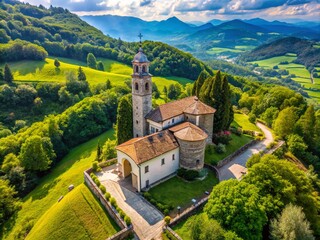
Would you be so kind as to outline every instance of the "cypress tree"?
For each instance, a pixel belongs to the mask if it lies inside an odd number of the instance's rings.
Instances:
[[[54,64],[56,68],[59,68],[60,67],[60,63],[57,58],[54,60]]]
[[[199,98],[200,91],[202,86],[207,78],[210,77],[210,76],[206,70],[203,70],[199,75],[197,80],[195,81],[193,86],[192,93],[193,96],[197,96]]]
[[[228,81],[226,76],[224,76],[222,82],[222,95],[221,108],[222,122],[222,126],[221,130],[227,130],[233,120],[233,111],[231,101],[231,95],[229,86]]]
[[[100,60],[97,64],[97,70],[104,71],[104,66],[102,62]]]
[[[8,83],[9,84],[11,84],[13,81],[14,80],[13,75],[8,65],[9,64],[5,64],[4,73],[4,81]]]
[[[78,80],[81,81],[86,81],[86,76],[84,72],[80,66],[78,69]]]
[[[215,133],[219,132],[224,129],[223,128],[224,113],[223,110],[223,101],[222,84],[221,75],[220,71],[218,71],[215,77],[215,80],[212,86],[212,88],[210,93],[210,97],[214,99],[213,104],[212,106],[217,110],[214,115],[214,117],[213,132]]]
[[[97,64],[95,56],[91,53],[88,53],[87,58],[87,63],[88,67],[95,69],[97,68]]]
[[[109,79],[107,79],[106,84],[106,89],[111,89],[112,87],[111,83]]]
[[[117,109],[117,119],[116,130],[117,144],[121,144],[131,139],[133,135],[133,126],[132,105],[132,96],[130,95],[126,95],[121,98]]]
[[[198,96],[201,101],[210,106],[213,106],[214,100],[211,96],[210,93],[215,80],[214,77],[208,77],[204,82],[199,92],[199,96]]]

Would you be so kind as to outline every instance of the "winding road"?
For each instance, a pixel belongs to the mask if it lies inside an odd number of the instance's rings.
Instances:
[[[233,178],[240,179],[247,172],[246,163],[249,158],[253,155],[260,152],[265,150],[269,144],[273,142],[274,140],[272,134],[268,128],[264,125],[260,123],[257,123],[257,126],[264,132],[265,138],[263,141],[259,142],[254,145],[250,147],[242,153],[234,158],[232,161],[225,165],[219,168],[217,168],[219,173],[219,180],[221,181],[231,179],[235,179]]]

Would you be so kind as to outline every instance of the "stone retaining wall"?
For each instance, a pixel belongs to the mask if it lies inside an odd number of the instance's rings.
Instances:
[[[124,221],[123,221],[115,210],[105,198],[102,192],[101,191],[93,181],[90,176],[90,173],[92,173],[92,168],[88,169],[89,170],[84,171],[84,179],[86,184],[94,195],[99,199],[101,203],[114,221],[115,221],[122,230],[119,232],[108,238],[108,240],[118,240],[127,239],[129,235],[133,234],[133,230],[132,225],[128,227],[125,225]]]
[[[250,147],[258,142],[257,140],[253,140],[251,141],[245,145],[240,148],[236,151],[225,158],[217,163],[217,167],[219,168],[225,165],[230,162],[230,161],[234,159],[233,158],[237,156],[246,150]]]

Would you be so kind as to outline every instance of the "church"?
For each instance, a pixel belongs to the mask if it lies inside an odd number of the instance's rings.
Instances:
[[[162,180],[176,173],[179,168],[183,168],[197,170],[201,170],[204,165],[204,157],[206,144],[212,141],[213,118],[216,110],[200,101],[197,97],[193,96],[164,104],[155,109],[152,109],[152,76],[149,72],[149,67],[150,63],[144,53],[140,41],[140,47],[132,62],[133,66],[132,83],[133,130],[133,138],[126,142],[116,146],[118,166],[124,178],[131,177],[132,185],[137,191],[148,189]]]

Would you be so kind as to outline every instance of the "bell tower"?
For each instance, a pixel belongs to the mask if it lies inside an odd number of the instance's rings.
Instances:
[[[132,83],[132,96],[133,118],[133,137],[140,137],[144,136],[148,133],[147,124],[145,117],[152,109],[152,76],[149,72],[149,67],[150,63],[147,58],[147,56],[143,53],[141,39],[142,37],[141,32],[138,37],[140,38],[140,45],[138,53],[134,57],[132,62],[133,66]]]

